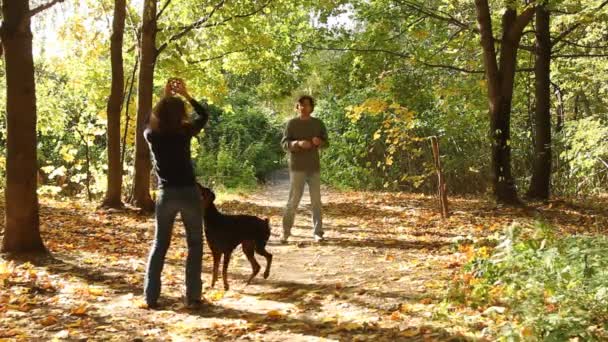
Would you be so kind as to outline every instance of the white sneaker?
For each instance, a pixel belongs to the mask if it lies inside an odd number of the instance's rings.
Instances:
[[[315,242],[321,242],[325,241],[324,237],[320,235],[316,234],[315,233],[314,238]]]

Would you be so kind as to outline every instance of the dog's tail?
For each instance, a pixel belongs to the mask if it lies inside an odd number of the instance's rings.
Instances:
[[[264,250],[269,239],[271,234],[270,224],[269,223],[269,219],[267,218],[262,221],[264,221],[263,228],[263,233],[260,239],[256,240],[256,244],[257,246],[260,250]]]

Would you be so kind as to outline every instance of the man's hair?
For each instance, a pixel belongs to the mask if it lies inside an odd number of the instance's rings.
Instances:
[[[305,100],[308,100],[312,107],[314,108],[315,106],[315,101],[313,97],[309,95],[301,95],[303,96],[299,96],[296,102],[298,104],[303,104]]]

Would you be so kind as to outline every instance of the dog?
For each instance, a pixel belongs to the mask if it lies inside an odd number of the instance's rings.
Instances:
[[[225,290],[229,290],[227,271],[232,252],[240,244],[244,253],[251,264],[252,273],[247,281],[247,286],[260,271],[260,266],[255,257],[255,253],[264,256],[266,260],[266,267],[263,275],[264,279],[268,279],[273,256],[265,248],[270,236],[270,229],[269,220],[249,215],[226,215],[219,212],[214,203],[215,195],[212,190],[197,184],[201,193],[201,200],[204,214],[203,218],[204,224],[204,230],[208,246],[211,250],[213,259],[213,272],[211,286],[213,288],[217,280],[220,261],[223,255],[223,263],[222,276]]]

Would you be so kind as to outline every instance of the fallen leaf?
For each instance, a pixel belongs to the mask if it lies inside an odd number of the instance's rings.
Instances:
[[[278,310],[272,310],[268,312],[267,312],[266,316],[268,317],[266,318],[277,320],[275,319],[280,319],[284,317],[284,314]]]
[[[59,321],[58,320],[55,316],[51,315],[49,315],[40,321],[40,325],[41,324],[44,326],[50,326],[55,324]]]
[[[420,301],[421,304],[428,304],[432,303],[432,299],[427,297],[428,298],[424,298],[421,300]]]
[[[406,337],[413,337],[419,335],[421,332],[419,328],[415,328],[411,329],[408,329],[401,332],[400,333],[401,336]]]
[[[87,314],[87,312],[86,314],[88,308],[86,304],[82,303],[80,306],[72,308],[70,311],[71,315],[79,316],[83,316]]]

